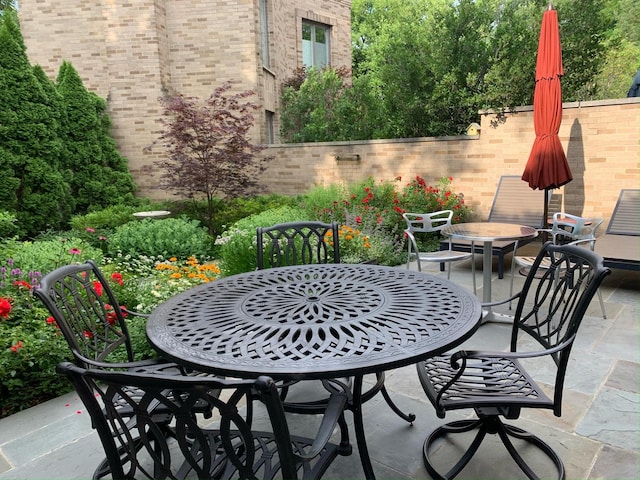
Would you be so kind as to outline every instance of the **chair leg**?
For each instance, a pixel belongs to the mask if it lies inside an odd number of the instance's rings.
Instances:
[[[472,274],[473,290],[475,296],[477,293],[476,279],[475,268],[475,243],[473,240],[471,243],[471,270]]]
[[[384,384],[385,378],[385,372],[376,373],[376,382],[373,386],[362,393],[362,404],[374,397],[379,392],[381,392],[387,404],[392,410],[395,413],[401,418],[407,422],[412,424],[416,420],[416,415],[412,413],[403,413],[391,398]]]
[[[597,291],[597,292],[601,309],[603,317],[603,319],[607,319],[604,303],[602,296],[602,294],[600,290]]]
[[[438,480],[449,480],[455,478],[467,465],[477,452],[487,433],[492,434],[498,434],[505,447],[518,466],[529,479],[535,480],[539,478],[518,452],[509,437],[525,441],[536,447],[549,458],[556,469],[559,480],[565,480],[565,469],[561,460],[552,448],[539,438],[519,428],[503,423],[498,416],[490,416],[477,419],[471,419],[456,421],[443,425],[432,432],[425,441],[423,448],[423,461],[428,472],[431,477]],[[444,474],[439,473],[434,466],[432,460],[432,446],[444,436],[473,431],[478,430],[467,449],[449,471]],[[498,461],[498,459],[493,459],[489,461]]]

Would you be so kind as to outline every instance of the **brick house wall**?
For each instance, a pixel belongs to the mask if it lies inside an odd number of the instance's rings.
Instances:
[[[522,175],[535,136],[532,107],[521,107],[501,121],[492,113],[482,114],[480,135],[470,136],[301,144],[272,145],[267,153],[275,156],[262,180],[271,192],[294,194],[302,192],[316,185],[357,181],[372,177],[377,180],[393,180],[400,175],[402,186],[418,174],[432,184],[442,177],[453,177],[453,189],[464,194],[466,203],[473,209],[475,219],[483,220],[487,218],[500,175]],[[640,98],[614,100],[563,104],[563,119],[559,135],[574,177],[573,181],[552,193],[561,197],[561,206],[568,213],[609,218],[622,188],[640,188]]]
[[[351,65],[350,0],[267,0],[263,3],[259,0],[132,0],[118,2],[103,0],[20,0],[19,19],[30,62],[41,65],[50,78],[55,78],[63,60],[70,61],[89,90],[106,99],[113,126],[112,133],[122,154],[129,159],[129,167],[137,182],[140,195],[157,197],[163,193],[155,190],[158,181],[147,169],[162,153],[160,149],[146,150],[158,137],[161,109],[158,100],[162,95],[181,93],[189,97],[208,98],[216,87],[229,80],[234,82],[236,91],[252,90],[257,93],[251,100],[272,112],[278,112],[280,85],[302,62],[301,26],[304,19],[331,26],[330,61],[335,66]],[[260,7],[266,3],[270,66],[266,69],[263,64],[261,17]],[[251,135],[255,143],[267,142],[267,116],[264,112],[256,114],[256,123]],[[277,135],[278,125],[276,120],[272,130]]]

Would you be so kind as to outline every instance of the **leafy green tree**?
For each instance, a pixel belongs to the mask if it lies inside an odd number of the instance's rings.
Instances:
[[[61,97],[62,115],[62,137],[65,143],[65,153],[62,159],[62,167],[74,193],[76,204],[76,213],[82,213],[120,203],[132,203],[135,187],[132,176],[128,171],[126,159],[120,155],[109,133],[110,121],[106,112],[106,102],[95,94],[85,88],[79,75],[69,62],[62,62],[57,79],[57,91]]]
[[[232,82],[224,82],[203,104],[197,99],[188,99],[181,95],[166,97],[160,100],[163,107],[162,130],[159,141],[168,153],[167,157],[155,163],[161,171],[161,187],[183,198],[192,198],[196,206],[198,198],[206,198],[206,218],[210,234],[214,231],[214,216],[217,197],[235,198],[259,192],[262,188],[259,182],[259,175],[266,167],[266,163],[272,158],[257,155],[267,147],[250,143],[248,134],[254,123],[253,113],[259,106],[247,100],[255,92],[230,93]]]
[[[548,6],[547,0],[461,0],[454,2],[442,0],[352,0],[352,31],[353,87],[336,90],[336,86],[311,75],[296,97],[284,89],[284,113],[294,116],[282,123],[285,141],[309,141],[449,135],[462,133],[471,122],[478,122],[478,110],[490,108],[499,111],[532,104],[539,33],[543,14]],[[554,5],[558,12],[564,65],[563,98],[566,102],[607,98],[623,96],[638,66],[640,6],[632,0],[557,0]],[[349,129],[331,128],[339,119]],[[359,110],[357,102],[363,103],[367,108]]]
[[[16,0],[0,0],[0,15],[1,15],[6,11],[15,11],[17,6],[17,4]]]
[[[60,143],[57,138],[58,124],[55,108],[55,100],[47,95],[47,90],[29,64],[15,13],[7,11],[1,17],[0,32],[0,203],[9,211],[16,214],[21,235],[36,233],[47,228],[60,228],[67,219],[70,212],[69,186],[59,171]]]
[[[349,85],[348,70],[344,68],[306,69],[302,68],[295,71],[293,76],[285,81],[281,98],[281,135],[285,142],[292,142],[296,143],[377,138],[381,133],[380,115],[381,110],[377,107],[378,103],[365,77],[355,80],[353,84]]]

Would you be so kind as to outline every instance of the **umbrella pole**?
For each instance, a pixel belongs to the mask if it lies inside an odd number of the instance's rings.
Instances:
[[[543,213],[543,220],[542,224],[544,229],[548,229],[548,214],[549,214],[548,210],[550,198],[550,188],[545,188],[544,200]],[[542,233],[542,242],[545,243],[548,239],[548,234],[546,231]]]

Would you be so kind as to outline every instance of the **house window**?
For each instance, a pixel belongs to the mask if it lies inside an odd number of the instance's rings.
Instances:
[[[260,12],[261,40],[261,44],[263,63],[264,68],[270,68],[269,40],[268,16],[267,7],[267,0],[260,0],[260,6],[259,4]]]
[[[266,110],[265,113],[266,126],[267,144],[275,144],[274,121],[274,113],[270,111]]]
[[[329,65],[329,49],[330,27],[320,24],[303,21],[302,26],[302,43],[303,65],[307,67],[317,67],[321,68]]]

